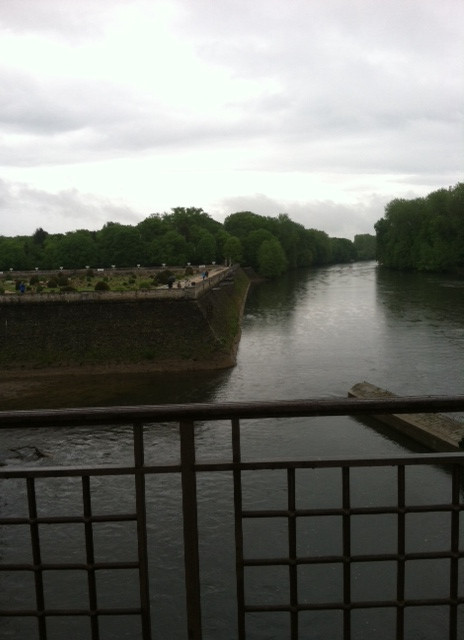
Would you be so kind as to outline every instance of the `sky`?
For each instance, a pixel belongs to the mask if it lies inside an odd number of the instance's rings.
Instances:
[[[40,226],[51,234],[83,229],[97,230],[109,221],[135,225],[153,213],[169,212],[174,206],[200,207],[220,223],[230,214],[242,210],[270,216],[287,213],[292,220],[335,237],[353,238],[356,234],[371,233],[391,199],[420,197],[463,181],[464,3],[458,0],[78,0],[0,0],[0,236],[31,235]]]

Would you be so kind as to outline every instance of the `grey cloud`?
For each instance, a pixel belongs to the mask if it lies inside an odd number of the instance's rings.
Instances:
[[[128,224],[136,224],[144,218],[143,214],[122,203],[80,192],[76,189],[63,190],[55,194],[31,187],[21,183],[11,183],[0,179],[0,207],[2,211],[2,222],[0,228],[1,235],[7,236],[24,235],[31,235],[36,227],[41,227],[51,233],[60,233],[81,228],[96,230],[100,228],[108,221],[120,222]]]
[[[217,215],[223,219],[230,213],[241,211],[251,211],[260,215],[276,216],[280,213],[287,213],[293,221],[301,224],[306,228],[313,228],[324,231],[333,237],[344,237],[352,239],[356,234],[365,233],[375,234],[374,224],[383,216],[385,205],[391,198],[374,195],[369,198],[366,203],[355,205],[346,205],[327,200],[323,201],[317,200],[304,203],[298,202],[281,201],[270,198],[263,194],[253,194],[255,195],[225,198],[216,204]]]
[[[200,0],[189,5],[177,3],[185,20],[177,23],[177,33],[191,39],[206,62],[230,71],[233,78],[274,79],[275,86],[256,98],[238,99],[228,106],[235,116],[231,121],[227,109],[210,119],[189,111],[188,104],[163,106],[157,96],[132,87],[112,85],[98,80],[40,80],[4,72],[0,111],[6,132],[20,134],[17,139],[7,138],[0,153],[0,162],[22,166],[80,161],[123,156],[137,151],[199,149],[218,144],[222,146],[244,144],[243,165],[286,170],[349,170],[413,172],[419,165],[437,163],[437,152],[449,167],[456,162],[458,144],[455,133],[462,94],[461,82],[453,82],[450,70],[457,65],[458,53],[443,37],[457,27],[443,18],[459,7],[455,0],[443,0],[438,11],[435,1],[378,3],[338,0],[310,3],[300,0],[282,5],[281,0],[212,3]],[[84,2],[83,6],[61,0],[36,3],[31,0],[17,0],[3,16],[6,24],[15,28],[34,29],[27,21],[21,26],[25,13],[39,4],[36,29],[52,27],[61,34],[78,27],[86,30],[86,10],[95,24],[112,14],[107,3]],[[434,59],[449,62],[445,88],[441,66]],[[436,38],[430,30],[434,24],[440,37]],[[115,6],[130,4],[129,0],[120,0]],[[414,154],[414,147],[424,148],[422,153]],[[441,56],[434,56],[438,46]],[[444,135],[439,143],[440,128]]]
[[[0,26],[11,31],[21,33],[46,33],[60,39],[64,38],[81,41],[101,32],[108,18],[117,7],[130,4],[132,0],[103,0],[99,2],[92,0],[50,0],[14,0],[14,2],[2,3],[0,10]]]

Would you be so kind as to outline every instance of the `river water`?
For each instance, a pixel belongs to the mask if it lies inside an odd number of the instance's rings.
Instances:
[[[251,286],[245,309],[237,365],[228,371],[169,374],[58,377],[45,396],[32,388],[21,400],[22,407],[98,406],[184,402],[296,399],[346,396],[352,384],[365,380],[402,395],[451,395],[464,393],[464,279],[443,275],[396,273],[378,269],[373,262],[286,273],[280,280]],[[423,449],[384,428],[347,417],[288,421],[247,421],[242,428],[243,459],[328,457],[395,454]],[[207,473],[199,482],[202,578],[204,593],[205,638],[235,639],[233,528],[231,476]],[[149,541],[151,556],[154,637],[162,639],[186,638],[182,608],[182,564],[179,478],[169,476],[148,479]],[[83,429],[78,432],[34,431],[33,436],[10,432],[2,434],[3,459],[10,465],[18,462],[14,448],[39,445],[56,464],[93,461],[130,460],[130,432],[123,427],[115,429]],[[297,475],[297,497],[301,504],[335,505],[340,496],[339,476],[330,470]],[[245,506],[275,507],[285,501],[285,483],[278,471],[247,476],[244,488]],[[323,553],[340,553],[340,529],[334,518],[321,518],[316,528],[303,522],[299,535],[300,553],[307,553],[306,545]],[[55,561],[72,549],[76,557],[84,553],[83,539],[75,526],[43,527],[44,561]],[[394,500],[395,482],[392,471],[384,470],[373,477],[370,472],[353,473],[353,500]],[[281,523],[252,522],[245,525],[246,553],[270,555],[286,542]],[[71,479],[67,482],[43,481],[40,500],[49,515],[66,513],[79,498],[79,485]],[[223,425],[198,425],[198,458],[205,459],[230,458],[230,433]],[[147,433],[147,461],[174,461],[178,454],[178,435],[172,425],[161,425]],[[447,474],[441,469],[417,468],[410,472],[409,491],[439,500],[447,493]],[[309,597],[340,597],[341,575],[334,564],[311,576],[300,575],[301,588]],[[421,612],[408,618],[408,639],[437,640],[446,622],[446,611]],[[381,536],[388,547],[395,530],[393,521],[384,515],[382,522],[353,524],[353,551],[360,553]],[[394,639],[394,624],[386,609],[358,617],[356,639]],[[95,508],[115,510],[134,498],[117,478],[95,481]],[[419,550],[430,544],[449,545],[447,521],[424,516],[408,543]],[[269,600],[285,600],[286,579],[280,566],[263,577],[250,572],[248,590]],[[250,640],[288,638],[287,615],[251,616]],[[96,527],[96,545],[102,559],[119,557],[122,553],[118,539],[131,533],[124,524]],[[341,638],[339,613],[324,617],[301,618],[308,627],[305,638]],[[362,599],[381,584],[394,584],[394,566],[387,566],[382,576],[366,576],[361,567],[352,579]],[[411,575],[411,585],[433,583],[436,595],[446,588],[446,568],[423,566]],[[85,603],[85,586],[68,588],[63,583],[46,586],[62,606]],[[2,542],[4,558],[25,554],[27,528],[15,527],[15,538],[4,532]],[[31,597],[32,584],[25,586],[22,577],[14,574],[7,585],[9,603]],[[30,621],[10,620],[0,638],[34,638]],[[107,622],[107,638],[138,638],[132,621]],[[107,586],[124,604],[132,595],[126,583],[122,589],[115,576],[107,575]],[[19,497],[9,490],[1,505],[5,514],[17,514]],[[75,640],[88,638],[87,619],[76,619]],[[61,638],[64,632],[59,617],[51,620],[52,637]]]

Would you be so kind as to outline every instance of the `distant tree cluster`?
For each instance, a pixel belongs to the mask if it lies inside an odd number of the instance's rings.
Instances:
[[[380,264],[392,268],[405,270],[440,271],[460,270],[464,268],[464,183],[459,183],[454,187],[437,190],[425,197],[408,200],[404,199],[396,199],[387,204],[384,217],[375,224],[377,243],[377,258]]]
[[[258,215],[249,211],[233,213],[221,225],[200,208],[177,207],[164,214],[152,214],[135,226],[109,222],[98,231],[79,230],[61,234],[50,234],[39,227],[32,236],[0,237],[0,270],[60,269],[80,269],[90,267],[121,267],[173,265],[179,266],[218,263],[239,263],[252,267],[264,277],[276,277],[288,269],[375,258],[375,237],[367,235],[356,236],[354,242],[341,238],[330,238],[325,232],[312,229],[306,229],[283,213],[276,218]]]

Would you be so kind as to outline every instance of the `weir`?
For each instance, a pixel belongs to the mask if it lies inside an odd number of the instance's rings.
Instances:
[[[396,430],[435,451],[447,452],[458,451],[464,449],[460,443],[464,441],[464,424],[450,417],[439,414],[410,414],[389,413],[385,414],[376,414],[372,416],[379,421],[392,427]],[[350,390],[347,396],[360,399],[379,399],[396,398],[400,396],[365,381],[355,384]]]

